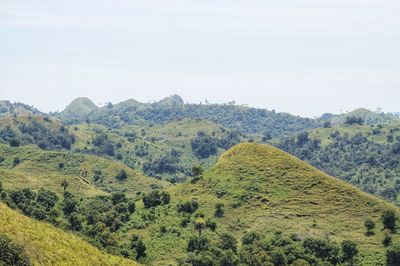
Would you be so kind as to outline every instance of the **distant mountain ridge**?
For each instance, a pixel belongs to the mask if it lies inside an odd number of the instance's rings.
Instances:
[[[89,121],[93,123],[98,123],[113,128],[117,128],[126,125],[139,125],[143,123],[165,123],[181,119],[199,119],[212,121],[239,132],[249,134],[268,134],[274,136],[302,131],[312,128],[316,128],[320,126],[320,122],[317,120],[296,116],[286,113],[279,113],[265,109],[254,108],[241,105],[229,104],[193,104],[185,103],[183,99],[177,95],[173,95],[154,103],[141,103],[135,100],[129,100],[116,104],[109,104],[100,108],[88,108],[88,99],[84,101],[81,99],[75,100],[63,111],[55,115],[69,124],[77,124]],[[77,112],[75,110],[85,110]]]

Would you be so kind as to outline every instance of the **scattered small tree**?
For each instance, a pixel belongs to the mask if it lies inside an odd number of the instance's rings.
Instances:
[[[199,237],[201,237],[202,230],[203,231],[206,227],[206,223],[203,218],[199,218],[195,220],[194,224],[195,228],[199,233]]]
[[[373,231],[375,227],[375,222],[371,219],[367,219],[364,224],[367,231],[366,234],[369,235],[373,235],[374,233]]]
[[[214,215],[216,217],[222,217],[224,214],[224,204],[220,203],[217,203],[215,207],[216,209]]]
[[[394,232],[396,228],[396,221],[397,219],[396,214],[394,210],[390,209],[391,210],[386,210],[382,213],[381,217],[384,228],[387,229],[392,230],[390,231]]]
[[[127,179],[128,176],[125,170],[123,169],[119,171],[116,177],[119,181],[123,181]]]
[[[69,183],[66,179],[63,179],[62,183],[61,181],[61,187],[63,187],[64,192],[64,194],[69,186]]]
[[[400,265],[400,244],[397,244],[387,249],[386,253],[387,263],[388,266],[396,266]]]

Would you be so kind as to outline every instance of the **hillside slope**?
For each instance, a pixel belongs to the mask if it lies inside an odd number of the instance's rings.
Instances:
[[[318,129],[314,130],[294,136],[281,139],[274,145],[296,156],[323,171],[356,186],[369,193],[375,194],[399,204],[400,186],[400,122],[394,122],[381,125],[335,125],[331,127]]]
[[[205,234],[211,238],[227,232],[239,239],[248,231],[256,231],[269,234],[279,231],[296,234],[301,238],[310,237],[320,237],[340,241],[347,239],[355,241],[360,246],[362,265],[384,265],[384,248],[381,243],[383,235],[379,224],[375,235],[365,236],[364,221],[371,217],[378,225],[382,210],[394,209],[398,212],[397,207],[364,193],[344,182],[323,173],[290,155],[274,147],[251,143],[243,143],[234,147],[222,155],[215,166],[196,183],[186,183],[171,188],[172,202],[177,203],[194,199],[200,204],[195,216],[201,215],[205,219],[214,218],[216,203],[224,204],[224,215],[217,219],[218,230],[214,233],[208,230]],[[156,264],[163,265],[162,261],[170,261],[184,257],[187,240],[190,236],[196,234],[193,224],[185,229],[180,229],[179,238],[174,237],[173,229],[185,216],[176,210],[157,208],[158,219],[144,228],[133,232],[144,236],[149,252],[149,258]],[[157,232],[162,225],[172,229],[169,233],[159,236]],[[138,219],[147,210],[140,210],[135,213]]]
[[[168,183],[147,177],[121,163],[95,156],[74,153],[61,151],[44,151],[32,145],[20,147],[11,147],[0,144],[0,179],[8,188],[15,189],[27,187],[36,190],[43,187],[62,194],[61,182],[65,179],[69,182],[69,188],[70,192],[86,197],[105,194],[109,192],[121,191],[130,194],[149,191],[153,188],[157,188],[168,187]],[[119,181],[116,177],[122,170],[126,172],[126,179]]]
[[[71,233],[67,233],[48,224],[37,221],[22,215],[15,211],[0,203],[0,234],[5,234],[14,242],[24,246],[25,250],[31,261],[34,265],[125,265],[138,265],[134,262],[110,255],[100,251]]]

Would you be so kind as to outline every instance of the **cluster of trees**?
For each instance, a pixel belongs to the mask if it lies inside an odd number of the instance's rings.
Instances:
[[[52,222],[59,216],[59,212],[54,208],[58,201],[58,196],[54,192],[41,188],[37,193],[33,191],[29,188],[25,188],[19,190],[11,191],[8,195],[4,193],[2,197],[10,207],[19,209],[26,215],[35,218],[39,220],[46,220]]]
[[[14,147],[22,145],[35,144],[40,147],[39,148],[47,150],[71,149],[72,144],[75,142],[75,136],[69,133],[68,129],[63,126],[58,126],[52,125],[54,122],[48,118],[43,120],[42,122],[39,122],[32,117],[28,123],[15,121],[17,127],[12,127],[9,125],[2,127],[0,125],[0,142],[7,143]]]
[[[299,266],[316,265],[337,265],[340,263],[347,263],[352,266],[355,263],[358,252],[357,244],[352,241],[346,240],[340,243],[341,244],[325,239],[321,239],[307,238],[303,240],[295,235],[287,236],[279,232],[275,233],[273,237],[269,238],[256,232],[247,232],[241,240],[242,244],[239,250],[238,241],[230,234],[221,234],[216,241],[212,241],[204,235],[194,236],[189,239],[187,248],[188,254],[187,258],[180,265],[212,266],[235,265],[270,266],[276,266],[295,265]]]
[[[277,146],[329,174],[340,178],[362,189],[367,192],[381,196],[394,202],[400,192],[400,177],[398,173],[400,172],[400,139],[394,138],[390,133],[386,145],[369,140],[367,136],[360,133],[350,136],[344,133],[343,135],[336,131],[329,135],[332,143],[326,146],[321,146],[319,140],[309,138],[306,132],[297,134],[297,137],[290,137],[282,139]]]
[[[193,152],[195,156],[201,159],[207,158],[213,155],[217,155],[217,149],[220,148],[227,150],[240,142],[240,134],[234,131],[227,132],[223,130],[225,134],[223,137],[219,138],[207,134],[203,131],[199,131],[194,139],[191,140],[191,147]]]
[[[180,161],[181,154],[178,150],[174,149],[172,149],[168,154],[154,158],[151,157],[150,159],[143,164],[143,170],[147,175],[158,178],[162,178],[159,176],[166,173],[170,174],[174,174],[178,172],[186,172],[184,168],[181,166]]]

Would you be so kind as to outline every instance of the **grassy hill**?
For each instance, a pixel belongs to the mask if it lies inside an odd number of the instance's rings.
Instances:
[[[67,233],[48,224],[36,221],[32,219],[22,215],[15,211],[0,203],[0,233],[9,237],[13,242],[23,246],[33,265],[124,265],[138,265],[134,262],[110,255],[100,251],[73,234]]]
[[[148,248],[148,259],[152,264],[163,265],[174,262],[177,258],[185,257],[187,241],[190,236],[196,234],[193,223],[195,217],[214,218],[217,203],[224,204],[224,215],[216,220],[218,226],[216,232],[207,231],[203,234],[214,240],[219,235],[227,232],[239,239],[248,231],[256,231],[271,235],[277,231],[297,234],[301,239],[309,236],[327,238],[338,241],[349,239],[357,242],[361,250],[361,265],[384,265],[384,248],[381,243],[384,235],[379,224],[381,212],[386,209],[394,209],[398,212],[397,207],[365,193],[344,182],[323,173],[290,155],[274,147],[251,143],[243,143],[234,147],[222,155],[215,166],[196,183],[185,183],[170,188],[173,206],[159,207],[152,211],[156,218],[141,229],[131,229],[132,232],[143,236]],[[179,227],[186,214],[179,212],[173,205],[193,199],[199,203],[199,208],[191,219],[190,225],[186,228]],[[375,235],[365,236],[364,221],[368,218],[373,219],[378,225]],[[138,223],[149,210],[139,209],[134,215]],[[161,226],[166,226],[166,232],[160,233]],[[396,234],[394,239],[400,238]]]
[[[60,114],[61,117],[66,120],[70,121],[74,121],[85,118],[88,115],[92,112],[98,109],[99,107],[94,104],[91,100],[85,97],[81,97],[73,100]]]
[[[390,113],[385,113],[377,111],[375,112],[365,108],[361,108],[348,112],[342,114],[336,115],[330,114],[326,114],[321,117],[325,120],[328,120],[332,122],[332,124],[345,124],[347,118],[352,117],[357,117],[362,118],[363,122],[367,125],[382,124],[393,122],[393,121],[398,119],[396,116]]]
[[[296,136],[280,139],[275,145],[284,150],[306,161],[325,172],[342,179],[370,193],[375,194],[394,202],[399,202],[400,185],[400,123],[397,121],[380,125],[335,125],[331,127],[313,130],[308,133],[303,133]]]
[[[140,172],[134,170],[121,163],[94,156],[61,151],[48,151],[42,150],[33,145],[20,147],[11,147],[7,145],[0,145],[0,179],[9,189],[28,187],[36,190],[43,187],[62,194],[61,182],[65,179],[70,183],[69,189],[72,193],[87,197],[98,195],[103,195],[109,192],[121,191],[132,195],[138,192],[146,192],[154,188],[168,187],[168,183],[143,176]],[[120,182],[116,177],[122,169],[127,173],[127,178]]]

